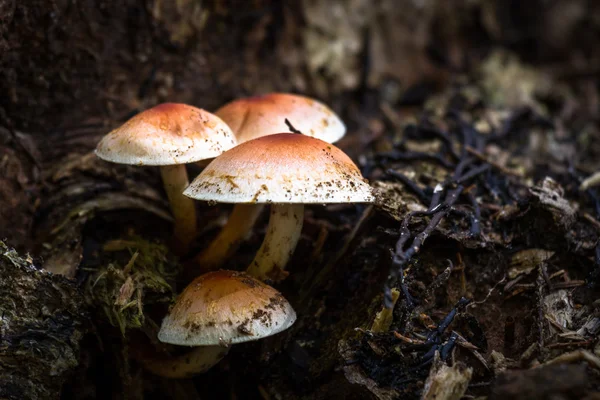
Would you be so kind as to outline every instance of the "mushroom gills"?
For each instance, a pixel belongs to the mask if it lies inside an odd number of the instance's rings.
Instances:
[[[304,216],[304,204],[273,204],[271,207],[270,219],[266,234],[261,246],[247,270],[249,274],[262,280],[268,280],[279,281],[285,278],[287,274],[284,269],[295,249],[301,234]]]
[[[212,346],[199,346],[180,356],[166,359],[144,359],[143,364],[144,368],[156,375],[168,378],[178,379],[185,378],[189,378],[197,374],[204,373],[215,365],[227,355],[229,347],[214,345]]]

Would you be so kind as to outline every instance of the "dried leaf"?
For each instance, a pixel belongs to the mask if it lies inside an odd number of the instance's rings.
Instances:
[[[542,263],[551,258],[555,252],[542,249],[529,249],[520,251],[514,254],[511,259],[510,268],[508,271],[508,276],[510,279],[514,279],[518,276],[524,274],[528,274]]]
[[[425,211],[426,207],[421,204],[416,197],[405,190],[401,184],[379,181],[377,181],[372,184],[376,191],[377,201],[378,207],[389,214],[393,218],[399,221],[403,219],[406,213],[410,211]]]
[[[542,207],[552,213],[554,218],[554,222],[564,229],[569,229],[575,221],[576,210],[570,202],[564,198],[564,189],[555,181],[551,178],[547,177],[543,181],[541,185],[536,185],[529,190],[532,195],[536,197]]]
[[[574,309],[568,291],[563,289],[551,293],[544,297],[544,308],[546,313],[560,326],[566,329],[571,328]]]
[[[436,355],[423,391],[422,400],[459,400],[464,394],[472,377],[473,370],[460,363],[458,363],[450,367],[439,359],[439,352]]]
[[[134,292],[135,288],[132,277],[128,276],[126,280],[123,284],[119,290],[119,293],[115,301],[115,305],[122,307],[129,303]]]

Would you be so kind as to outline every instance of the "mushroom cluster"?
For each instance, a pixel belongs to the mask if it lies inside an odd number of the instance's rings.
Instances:
[[[217,110],[215,114],[231,127],[236,136],[239,145],[240,144],[265,136],[293,130],[330,143],[334,143],[345,135],[346,129],[341,119],[327,106],[315,100],[303,96],[280,93],[274,93],[265,95],[239,99],[229,103]],[[209,246],[196,257],[195,261],[202,271],[209,271],[219,267],[237,250],[238,246],[254,225],[263,208],[259,202],[250,203],[234,202],[236,203],[227,223]]]
[[[149,371],[167,377],[184,377],[206,371],[225,356],[231,344],[260,339],[283,331],[294,323],[296,315],[292,307],[282,295],[263,281],[278,282],[287,276],[286,265],[293,254],[303,226],[304,204],[371,203],[374,199],[371,188],[351,159],[332,143],[344,136],[346,129],[340,118],[324,104],[304,96],[275,93],[237,100],[223,106],[213,114],[190,105],[165,103],[140,113],[104,137],[96,149],[97,156],[107,161],[125,164],[159,166],[174,219],[173,250],[182,255],[188,254],[197,232],[197,224],[194,199],[216,203],[231,203],[235,205],[228,221],[212,242],[193,259],[204,273],[187,286],[163,321],[157,338],[162,342],[195,348],[182,356],[159,360],[149,357],[143,364]],[[239,244],[252,228],[266,203],[272,207],[266,235],[253,260],[244,272],[218,270],[236,250]],[[206,168],[189,185],[185,163],[199,163]]]

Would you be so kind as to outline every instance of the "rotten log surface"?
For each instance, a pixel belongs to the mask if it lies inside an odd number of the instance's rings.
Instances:
[[[49,273],[34,266],[29,258],[24,258],[0,241],[0,398],[18,400],[27,399],[33,400],[56,399],[60,397],[63,383],[71,377],[72,371],[79,363],[80,342],[86,330],[85,323],[87,319],[83,299],[75,283],[63,277]]]

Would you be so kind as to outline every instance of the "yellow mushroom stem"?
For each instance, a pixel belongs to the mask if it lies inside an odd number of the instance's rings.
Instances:
[[[244,238],[254,225],[263,208],[263,205],[253,204],[236,204],[233,209],[226,224],[206,249],[195,257],[195,261],[200,267],[202,273],[210,271],[219,268],[237,249]]]
[[[187,353],[179,356],[170,358],[153,356],[146,355],[139,361],[145,369],[154,374],[162,377],[179,379],[184,378],[189,378],[195,375],[203,373],[210,369],[226,356],[230,347],[216,345],[214,346],[202,346],[196,347]]]
[[[247,270],[249,274],[262,280],[271,279],[269,280],[278,281],[284,279],[287,274],[284,269],[295,249],[300,236],[303,224],[304,214],[304,205],[300,204],[275,204],[271,206],[270,218],[266,235],[261,246],[252,262],[249,266]]]
[[[184,190],[189,184],[188,177],[185,165],[180,165],[162,166],[160,169],[164,187],[168,197],[170,205],[174,218],[174,235],[176,251],[181,254],[185,254],[196,235],[197,229],[195,204],[193,200],[187,197],[182,194]]]

